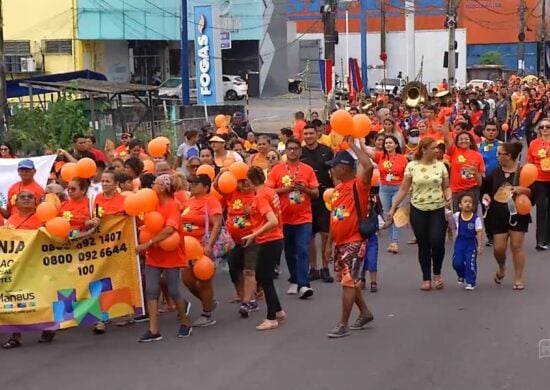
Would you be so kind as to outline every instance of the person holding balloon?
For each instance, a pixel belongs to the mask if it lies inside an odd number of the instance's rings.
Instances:
[[[145,252],[145,279],[147,306],[147,310],[149,314],[149,329],[138,341],[144,343],[163,340],[159,330],[158,315],[158,299],[160,291],[160,284],[161,276],[164,272],[169,294],[175,303],[179,318],[180,324],[177,336],[181,338],[190,336],[192,331],[187,315],[189,308],[189,303],[186,304],[181,296],[179,288],[180,272],[187,264],[184,251],[183,238],[183,232],[179,216],[181,209],[173,196],[174,188],[170,175],[161,175],[154,180],[153,190],[158,197],[158,203],[155,211],[161,218],[161,224],[155,224],[157,232],[149,231],[151,238],[137,247],[137,252]]]
[[[78,238],[83,233],[87,231],[90,226],[91,219],[90,204],[88,197],[86,195],[89,183],[88,179],[78,177],[74,177],[68,184],[67,189],[68,195],[68,199],[60,205],[58,215],[69,221],[71,230],[69,233],[69,238]]]
[[[18,212],[11,215],[7,221],[7,228],[29,230],[35,230],[39,228],[45,220],[55,217],[56,213],[55,206],[48,204],[43,207],[44,211],[40,217],[37,214],[36,196],[33,191],[26,189],[19,192],[16,196],[16,205]],[[10,339],[2,345],[2,349],[14,349],[22,346],[22,334],[18,332],[12,334]],[[55,331],[43,331],[40,339],[43,343],[52,341],[55,335]]]
[[[263,289],[267,308],[267,318],[255,328],[261,331],[276,329],[286,318],[286,314],[282,309],[274,284],[275,268],[277,263],[281,256],[283,248],[283,231],[279,196],[274,189],[264,185],[266,179],[262,169],[254,166],[248,170],[247,176],[255,193],[250,212],[252,231],[247,235],[242,237],[242,246],[246,248],[254,244],[257,246],[257,255],[255,273],[257,283]]]
[[[521,170],[518,159],[523,146],[519,143],[504,143],[498,147],[499,168],[493,170],[484,182],[482,190],[482,202],[487,205],[486,223],[493,234],[494,245],[493,252],[498,268],[493,281],[500,286],[505,275],[506,251],[509,243],[512,254],[512,259],[514,267],[514,279],[513,290],[524,290],[523,273],[525,261],[524,246],[524,238],[531,220],[529,213],[531,208],[530,200],[531,192],[530,187],[536,178],[536,168],[529,164]]]
[[[181,213],[180,222],[183,228],[184,234],[195,238],[203,243],[204,253],[207,257],[212,257],[213,253],[213,249],[220,234],[222,222],[222,210],[220,202],[210,194],[212,178],[206,174],[198,174],[196,177],[189,180],[191,197],[185,205]],[[216,302],[214,296],[212,278],[205,280],[199,280],[193,272],[193,259],[189,259],[191,266],[183,269],[182,276],[183,282],[192,294],[200,300],[202,304],[202,313],[200,317],[193,322],[193,326],[203,327],[214,325],[216,321],[213,316],[213,312],[216,306]],[[221,183],[218,183],[221,190],[225,189]]]
[[[536,208],[536,249],[540,251],[547,250],[550,243],[550,119],[545,118],[540,121],[538,129],[540,137],[534,139],[529,146],[527,154],[527,161],[535,165],[537,169],[537,177],[533,188]]]

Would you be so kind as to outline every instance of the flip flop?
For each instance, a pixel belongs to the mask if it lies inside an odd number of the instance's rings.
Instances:
[[[497,285],[501,285],[503,278],[504,280],[505,275],[503,274],[499,274],[498,270],[495,275],[494,281]]]
[[[513,290],[518,291],[524,290],[525,288],[524,284],[521,282],[517,283],[514,283],[513,288]]]
[[[4,344],[2,346],[3,349],[12,349],[17,348],[22,346],[22,344],[19,340],[11,338]]]

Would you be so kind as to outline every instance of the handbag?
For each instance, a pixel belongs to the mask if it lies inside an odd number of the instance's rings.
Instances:
[[[356,183],[353,183],[353,189],[354,201],[359,223],[359,232],[362,238],[367,239],[378,231],[378,217],[375,209],[375,205],[371,198],[369,201],[369,212],[364,219],[362,213],[359,199],[359,195],[357,190]]]
[[[214,261],[222,259],[225,256],[236,246],[230,235],[227,231],[225,221],[222,214],[222,222],[218,238],[214,244],[212,249],[213,253],[213,259]],[[208,243],[210,238],[209,215],[207,206],[205,206],[205,233],[202,242],[203,246],[206,246]]]

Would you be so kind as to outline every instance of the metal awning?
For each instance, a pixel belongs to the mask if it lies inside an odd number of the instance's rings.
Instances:
[[[21,80],[23,81],[19,84],[22,86],[34,89],[47,90],[51,92],[55,92],[69,90],[79,93],[99,94],[118,95],[134,95],[144,93],[151,93],[157,91],[158,87],[154,86],[107,81],[105,80],[81,79],[73,79],[75,80],[62,81]]]

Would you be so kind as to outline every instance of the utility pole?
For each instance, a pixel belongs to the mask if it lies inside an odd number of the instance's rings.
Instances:
[[[367,19],[366,15],[367,11],[367,0],[360,0],[360,25],[361,33],[360,31],[361,41],[361,71],[363,83],[365,91],[368,91],[368,84],[367,61]]]
[[[450,91],[457,81],[455,80],[456,74],[456,67],[457,65],[455,61],[455,40],[456,40],[455,36],[457,20],[457,9],[456,0],[449,0],[449,3],[447,19],[447,23],[449,30],[448,55],[448,84]]]
[[[387,52],[386,51],[386,0],[381,0],[380,8],[381,12],[381,53]]]
[[[4,49],[3,21],[3,7],[2,0],[0,0],[0,140],[4,140],[7,139],[6,116],[7,108],[6,85],[6,71]]]
[[[525,38],[526,16],[526,7],[525,0],[520,0],[518,8],[519,22],[518,45],[518,75],[523,77],[525,70],[525,51],[524,42]]]
[[[336,34],[336,20],[337,4],[337,0],[325,0],[325,2],[321,9],[322,16],[324,25],[324,58],[332,60],[334,65],[335,56]]]
[[[542,0],[541,5],[541,21],[540,42],[541,46],[539,62],[539,75],[544,77],[546,74],[546,38],[547,34],[546,15],[546,0]]]
[[[187,106],[190,104],[189,75],[189,55],[188,32],[188,17],[187,13],[188,9],[187,4],[187,0],[182,0],[181,5],[181,25],[180,58],[180,71],[182,83],[182,102],[183,106]]]

